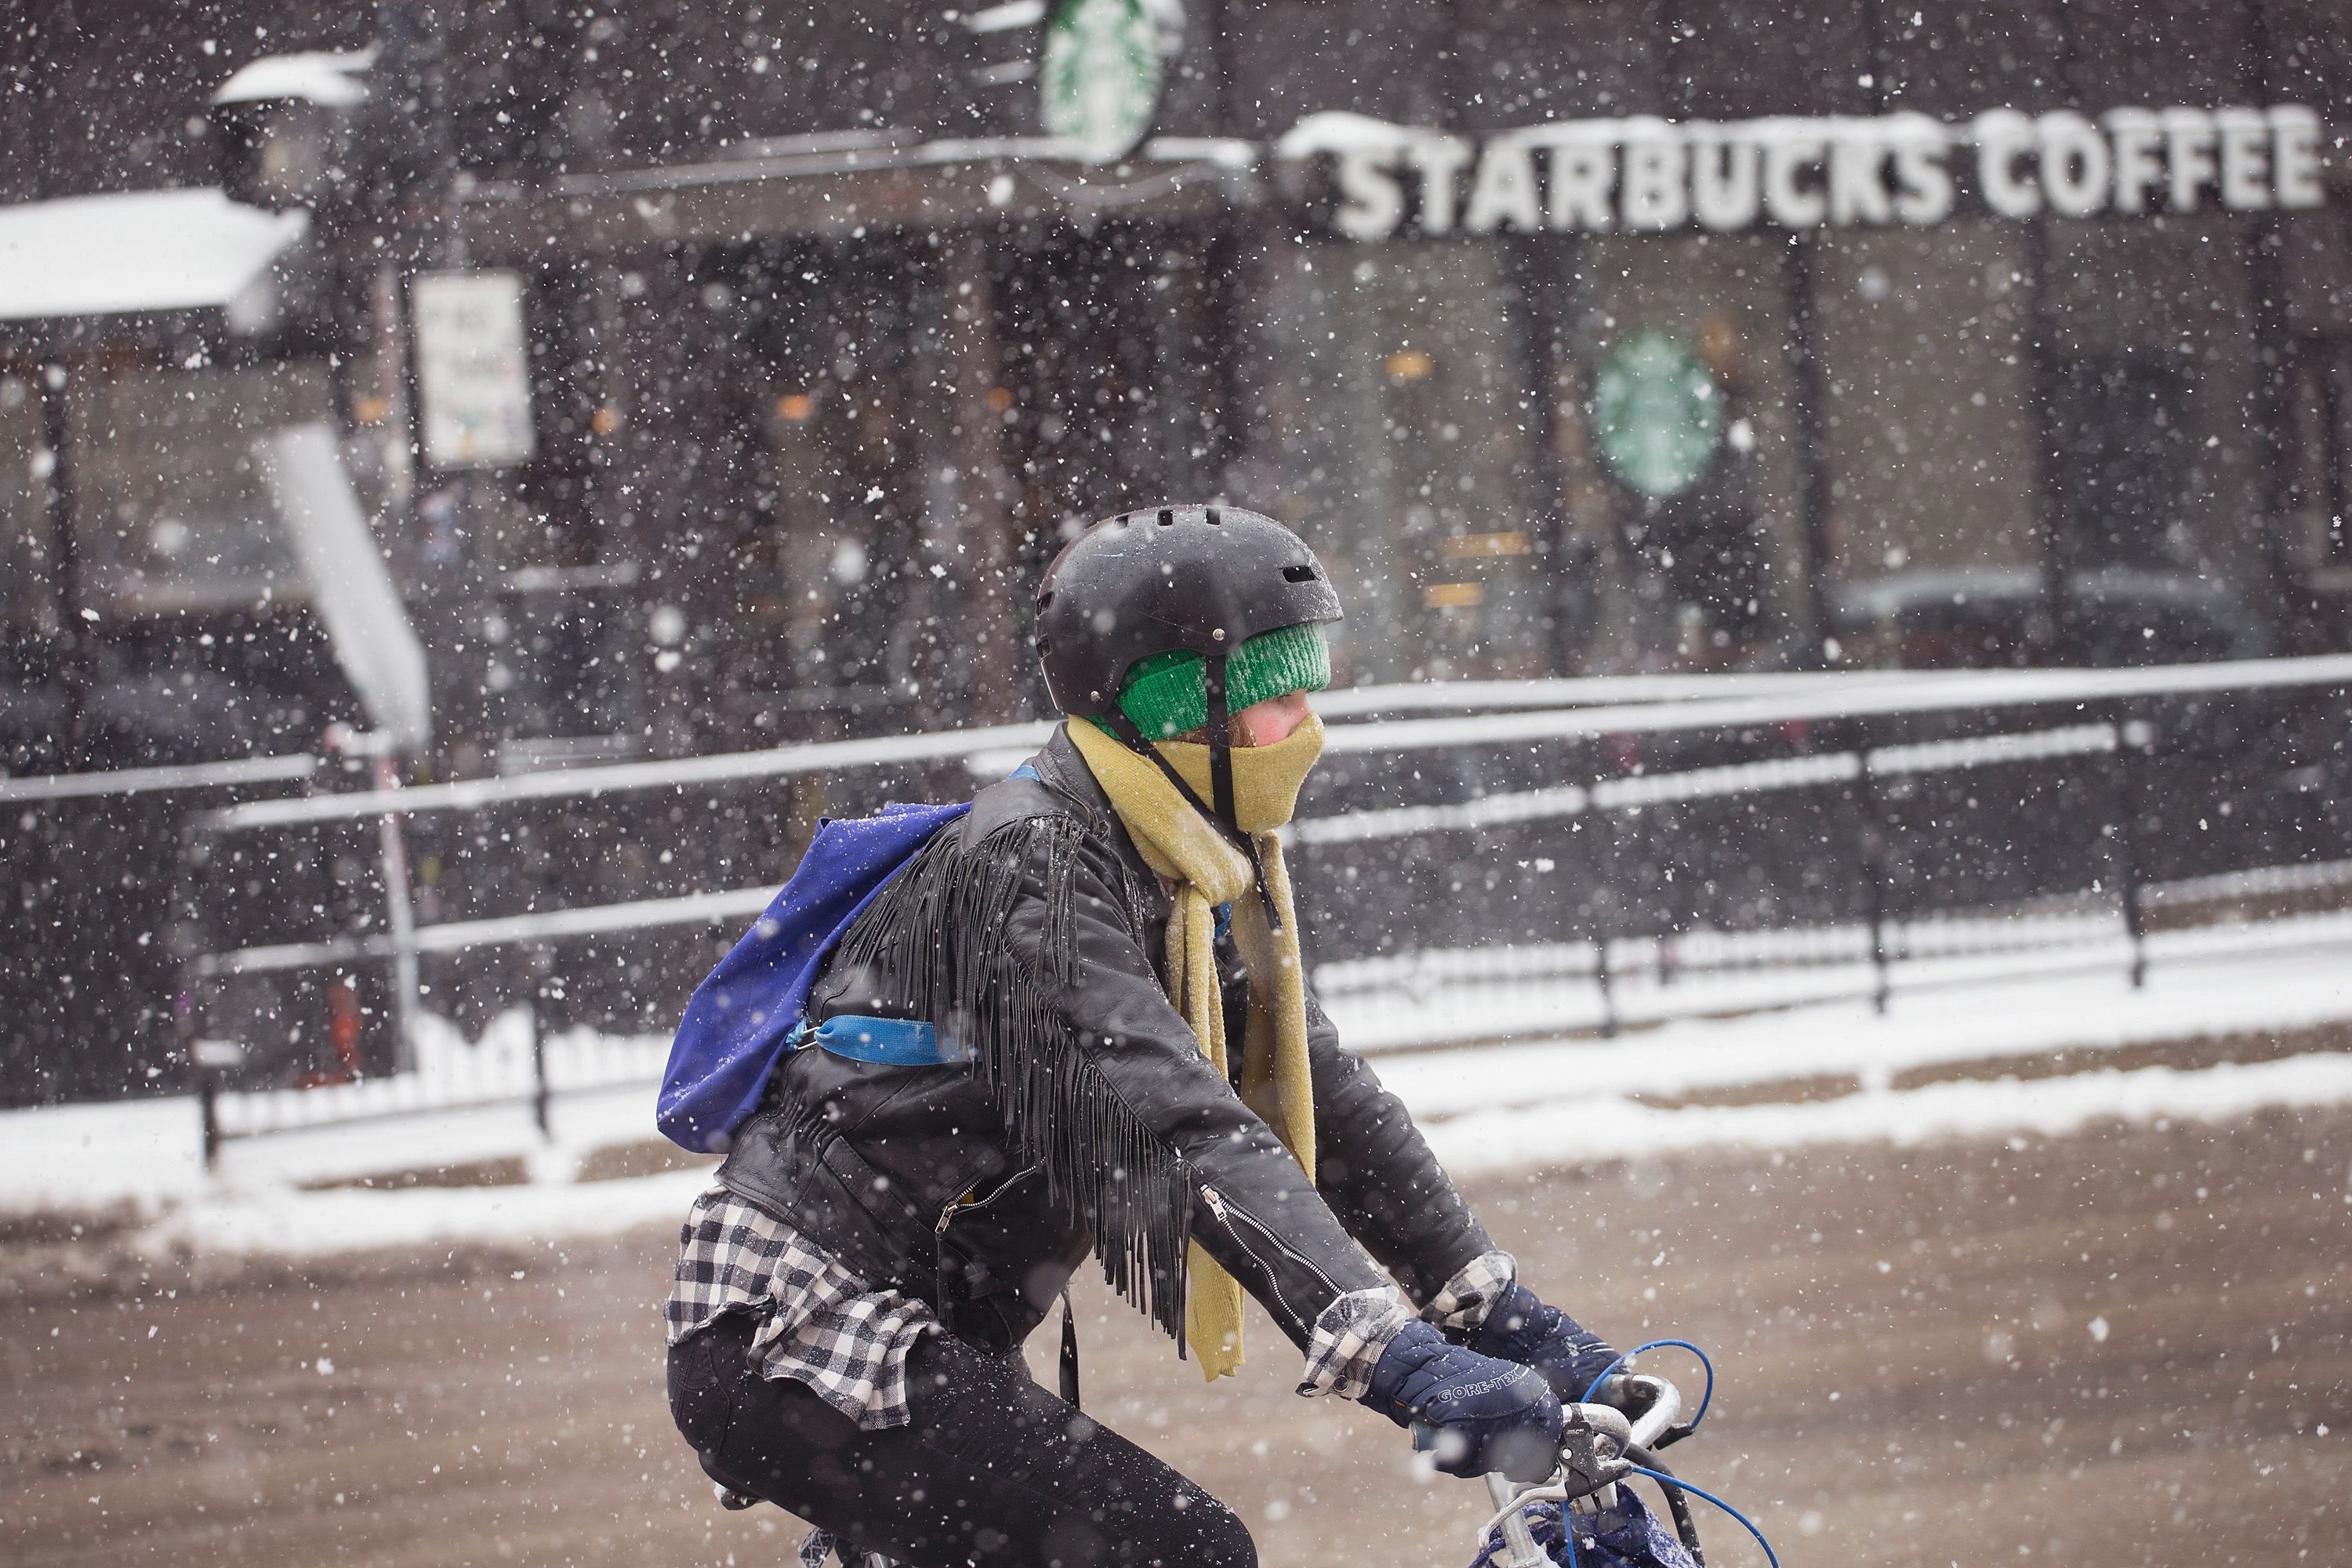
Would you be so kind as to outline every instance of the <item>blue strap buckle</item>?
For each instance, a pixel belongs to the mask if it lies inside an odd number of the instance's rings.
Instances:
[[[971,1060],[970,1050],[959,1042],[944,1040],[930,1022],[859,1015],[835,1015],[812,1026],[805,1018],[797,1024],[785,1043],[788,1050],[814,1045],[835,1056],[877,1065],[901,1066],[958,1066]]]

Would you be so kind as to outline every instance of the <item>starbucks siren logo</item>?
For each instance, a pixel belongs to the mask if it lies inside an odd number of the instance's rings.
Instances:
[[[1717,449],[1723,429],[1722,400],[1708,369],[1679,337],[1652,330],[1635,335],[1609,357],[1595,380],[1595,436],[1601,453],[1617,476],[1634,489],[1654,497],[1669,497],[1688,489],[1703,474]]]
[[[1180,45],[1183,20],[1180,0],[1064,0],[1049,24],[1045,37],[1041,78],[1043,121],[1049,133],[1078,143],[1088,161],[1108,162],[1126,156],[1144,139],[1156,115],[1167,62]]]

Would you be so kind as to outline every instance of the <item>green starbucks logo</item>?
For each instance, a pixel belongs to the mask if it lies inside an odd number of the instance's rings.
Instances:
[[[1619,347],[1602,366],[1595,384],[1595,437],[1600,451],[1612,471],[1628,485],[1647,495],[1666,498],[1688,489],[1705,470],[1720,440],[1724,423],[1721,395],[1706,366],[1682,339],[1663,331],[1640,332]]]
[[[1078,143],[1088,160],[1106,163],[1126,156],[1144,139],[1156,114],[1167,61],[1181,39],[1182,19],[1180,0],[1064,0],[1049,24],[1045,37],[1041,77],[1043,121],[1049,133]]]

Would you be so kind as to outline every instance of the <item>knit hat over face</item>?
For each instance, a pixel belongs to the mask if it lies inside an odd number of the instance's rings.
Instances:
[[[1307,623],[1265,632],[1242,642],[1227,662],[1227,706],[1230,713],[1293,692],[1324,690],[1332,679],[1328,649],[1322,625]],[[1172,649],[1138,660],[1125,678],[1119,707],[1143,737],[1152,741],[1168,740],[1207,725],[1208,710],[1202,654]]]

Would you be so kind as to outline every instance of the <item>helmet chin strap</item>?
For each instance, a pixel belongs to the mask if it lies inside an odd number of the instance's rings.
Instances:
[[[1203,674],[1213,795],[1212,803],[1216,819],[1239,832],[1234,812],[1230,728],[1226,679],[1227,667],[1226,656],[1215,655],[1205,658]]]
[[[1114,706],[1101,716],[1122,742],[1154,763],[1184,800],[1228,837],[1249,858],[1270,930],[1278,933],[1283,926],[1267,882],[1263,857],[1255,837],[1241,830],[1235,821],[1225,656],[1206,656],[1203,674],[1208,710],[1208,734],[1213,805],[1204,804],[1173,764],[1145,737],[1122,710]]]

